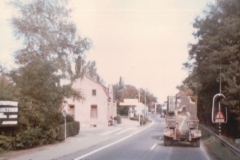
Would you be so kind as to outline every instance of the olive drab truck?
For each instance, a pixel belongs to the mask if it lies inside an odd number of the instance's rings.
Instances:
[[[172,145],[175,141],[183,141],[190,142],[193,146],[200,147],[200,144],[201,130],[199,130],[199,120],[197,116],[197,97],[193,96],[168,96],[166,115],[165,119],[166,121],[166,127],[164,130],[164,146],[168,146]]]

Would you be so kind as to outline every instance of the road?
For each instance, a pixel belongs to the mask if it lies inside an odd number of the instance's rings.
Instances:
[[[156,160],[154,159],[161,160],[177,160],[181,159],[190,160],[204,160],[211,159],[207,155],[202,147],[198,148],[194,147],[187,143],[176,143],[172,146],[167,147],[163,145],[163,132],[165,124],[165,119],[160,117],[156,115],[152,115],[150,118],[154,121],[147,126],[141,127],[135,130],[122,131],[122,135],[120,130],[118,133],[120,134],[113,133],[109,133],[109,135],[102,134],[102,136],[108,136],[112,134],[116,135],[106,141],[83,150],[80,150],[71,154],[67,155],[57,158],[59,160],[65,160],[69,159],[80,160],[126,160],[126,159],[133,160]]]

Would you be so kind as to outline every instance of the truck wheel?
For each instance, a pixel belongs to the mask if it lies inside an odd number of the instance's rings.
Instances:
[[[171,138],[164,136],[164,146],[171,146],[173,144],[173,140]]]
[[[196,147],[200,147],[200,138],[197,138],[196,141]]]
[[[168,146],[168,137],[164,136],[164,146]]]

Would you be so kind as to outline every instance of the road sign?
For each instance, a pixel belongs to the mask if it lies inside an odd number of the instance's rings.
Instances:
[[[64,110],[62,110],[62,113],[63,117],[66,117],[66,111]]]
[[[224,123],[225,121],[225,117],[221,111],[222,110],[219,110],[215,117],[215,122],[220,123]]]
[[[3,127],[16,127],[18,124],[18,113],[19,109],[18,108],[18,102],[12,101],[0,101],[0,128]]]
[[[240,139],[235,139],[235,143],[237,144],[240,144]]]

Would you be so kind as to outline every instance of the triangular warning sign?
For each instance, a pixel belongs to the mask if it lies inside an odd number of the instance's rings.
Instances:
[[[220,111],[222,110],[219,110],[215,117],[215,119],[225,119],[225,118],[222,112]]]

